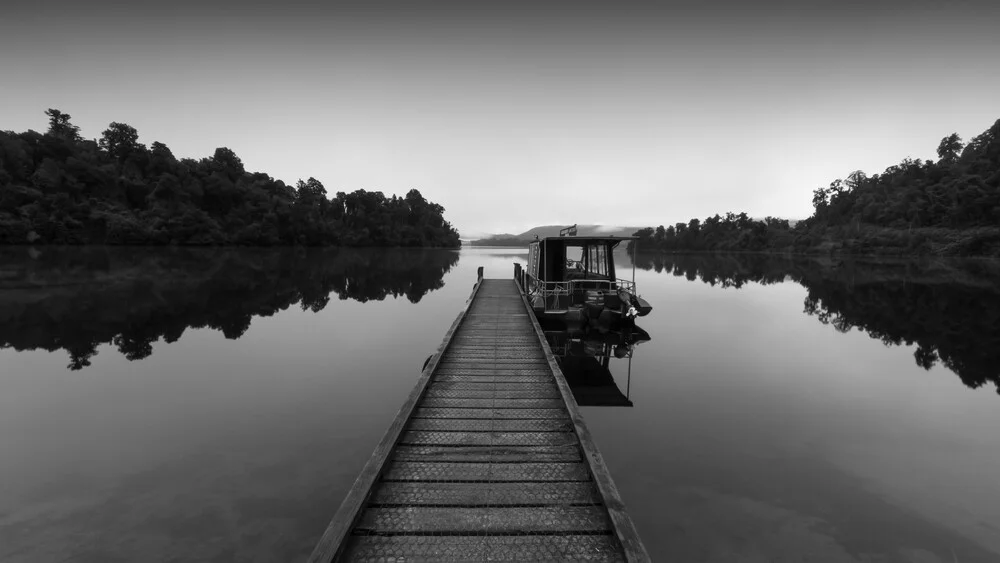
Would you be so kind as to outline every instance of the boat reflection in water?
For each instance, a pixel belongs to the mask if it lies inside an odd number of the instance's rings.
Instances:
[[[585,331],[545,329],[546,338],[579,406],[615,406],[630,407],[634,405],[629,397],[631,380],[631,361],[637,344],[651,340],[649,334],[637,326],[626,329],[601,333],[595,330]],[[627,373],[624,394],[609,369],[612,361],[627,361]]]

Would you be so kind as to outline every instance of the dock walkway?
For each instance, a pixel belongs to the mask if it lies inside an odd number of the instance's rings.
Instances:
[[[528,560],[649,561],[647,555],[539,327],[513,280],[479,279],[466,306],[427,365],[415,387],[314,550],[309,562],[362,561]]]

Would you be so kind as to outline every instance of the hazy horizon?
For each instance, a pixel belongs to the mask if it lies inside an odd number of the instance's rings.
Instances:
[[[182,2],[169,3],[104,1],[85,5],[67,2],[15,2],[0,23],[0,49],[5,87],[0,92],[0,129],[45,131],[47,107],[70,113],[85,138],[97,138],[111,120],[136,126],[144,143],[165,142],[178,157],[206,157],[219,145],[232,148],[250,170],[263,171],[288,183],[314,176],[332,193],[362,189],[401,194],[414,187],[447,209],[445,215],[467,239],[490,233],[518,233],[545,224],[660,225],[731,211],[797,219],[811,214],[811,191],[857,169],[876,174],[906,157],[932,159],[939,139],[955,131],[967,141],[1000,118],[1000,42],[994,37],[1000,6],[990,2],[785,3],[672,3],[649,7],[597,3],[472,5],[456,3],[343,2],[318,6],[306,3]]]

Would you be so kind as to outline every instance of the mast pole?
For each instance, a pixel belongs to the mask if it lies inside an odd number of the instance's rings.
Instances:
[[[626,399],[630,399],[630,392],[631,370],[632,356],[630,351],[628,359],[627,384]]]
[[[631,257],[632,259],[632,277],[633,291],[635,291],[635,271],[636,257],[638,250],[638,239],[635,239],[633,247],[633,253]]]

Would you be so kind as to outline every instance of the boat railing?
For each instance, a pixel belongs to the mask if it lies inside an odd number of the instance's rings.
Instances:
[[[529,285],[528,294],[529,298],[538,295],[542,296],[544,311],[559,311],[568,309],[574,289],[574,282],[570,281],[564,281],[544,282],[529,275]]]
[[[624,290],[635,295],[635,283],[629,280],[617,279],[585,279],[561,281],[546,281],[540,280],[525,272],[524,277],[524,291],[530,299],[536,296],[541,296],[544,309],[547,312],[567,310],[577,289],[593,291],[616,292]]]

